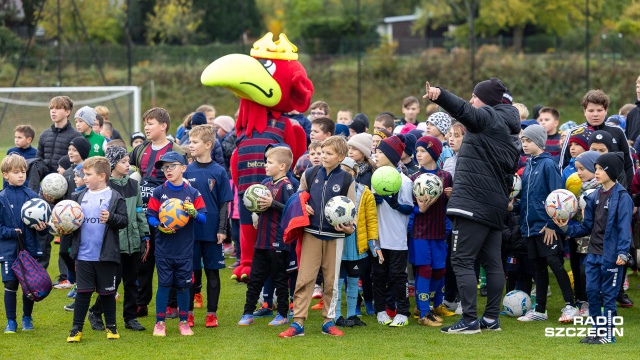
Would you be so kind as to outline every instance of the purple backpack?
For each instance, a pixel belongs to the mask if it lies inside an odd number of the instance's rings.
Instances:
[[[52,289],[52,284],[50,276],[44,267],[37,262],[24,247],[21,236],[18,233],[18,256],[12,265],[12,269],[22,287],[23,293],[30,299],[36,302],[39,302],[48,296]]]

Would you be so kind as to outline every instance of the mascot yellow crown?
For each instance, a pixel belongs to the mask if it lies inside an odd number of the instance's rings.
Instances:
[[[250,53],[252,57],[269,59],[290,60],[298,60],[297,47],[289,41],[285,34],[281,33],[278,40],[274,42],[272,33],[268,32],[259,40],[254,43]]]

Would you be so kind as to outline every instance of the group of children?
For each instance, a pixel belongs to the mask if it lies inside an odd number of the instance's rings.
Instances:
[[[323,311],[322,333],[335,336],[345,335],[338,327],[364,326],[361,316],[361,300],[380,325],[399,327],[407,325],[412,314],[420,325],[442,327],[444,318],[460,313],[455,280],[450,261],[451,219],[446,216],[447,202],[453,191],[457,156],[467,129],[444,111],[430,113],[426,122],[418,123],[419,101],[411,96],[403,102],[404,119],[398,121],[388,112],[375,117],[371,136],[367,117],[359,113],[341,130],[351,113],[343,110],[338,124],[329,118],[329,106],[321,100],[311,105],[308,152],[293,166],[293,152],[286,146],[268,146],[265,152],[266,194],[259,199],[260,211],[254,222],[258,235],[244,307],[238,326],[252,326],[255,317],[271,314],[272,303],[256,310],[261,291],[265,299],[277,295],[277,312],[269,326],[290,325],[279,337],[302,336],[312,297],[322,297],[316,309]],[[222,243],[226,240],[233,204],[240,201],[224,166],[211,159],[217,143],[234,133],[226,118],[208,125],[210,114],[202,113],[203,123],[188,123],[181,138],[188,136],[188,147],[166,139],[171,120],[167,111],[156,107],[144,113],[145,134],[132,134],[133,152],[127,152],[126,145],[95,134],[96,110],[84,106],[74,116],[79,133],[69,129],[68,119],[73,105],[68,97],[57,97],[51,100],[52,128],[42,133],[37,151],[29,146],[36,133],[28,125],[15,128],[16,146],[0,165],[6,185],[0,195],[0,251],[8,324],[4,333],[16,332],[16,294],[18,283],[10,267],[16,256],[16,241],[23,241],[33,256],[42,257],[41,240],[51,237],[47,224],[41,223],[32,229],[25,226],[15,205],[39,196],[53,204],[59,200],[26,188],[28,156],[41,158],[47,167],[62,171],[71,185],[65,198],[79,202],[86,218],[82,226],[71,234],[60,234],[60,254],[67,267],[69,280],[75,283],[74,319],[67,342],[80,342],[86,313],[94,330],[105,330],[108,339],[117,339],[115,294],[121,280],[124,286],[124,320],[126,329],[145,330],[136,318],[147,315],[155,266],[158,276],[154,336],[166,336],[166,318],[179,317],[179,333],[192,336],[194,300],[200,296],[203,269],[207,280],[207,304],[206,327],[218,327],[217,312],[220,287],[219,269],[225,266]],[[517,320],[525,322],[547,320],[546,301],[550,267],[558,281],[565,303],[559,322],[569,322],[578,316],[614,316],[630,255],[633,201],[625,189],[629,183],[625,156],[630,157],[626,141],[620,144],[618,131],[602,123],[610,102],[604,93],[590,90],[583,100],[587,125],[571,129],[563,144],[557,131],[559,111],[548,107],[540,109],[538,121],[522,120],[520,171],[522,191],[509,205],[510,216],[505,220],[503,253],[508,290],[519,289],[531,294],[534,279],[537,291],[534,307]],[[543,203],[549,193],[562,187],[573,172],[581,179],[586,207],[569,222],[548,217]],[[331,226],[323,211],[327,202],[334,196],[347,196],[355,205],[358,214],[351,223]],[[181,200],[190,219],[186,226],[174,231],[159,219],[160,204],[173,197]],[[402,182],[396,195],[378,195],[371,185],[372,173],[385,166],[398,170]],[[442,180],[443,192],[438,198],[427,200],[413,196],[413,183],[421,174],[433,174]],[[284,235],[293,212],[309,218],[298,239]],[[66,130],[70,134],[65,155],[45,140]],[[31,330],[33,302],[23,296],[22,330]],[[563,266],[564,236],[568,238],[575,290]],[[609,333],[582,340],[592,344],[616,342]],[[342,288],[346,285],[347,313],[341,312]],[[99,293],[95,304],[89,309],[92,292]],[[415,296],[416,308],[410,309],[409,295]],[[134,171],[140,173],[140,182],[129,177]],[[527,107],[514,103],[522,114]],[[498,322],[487,329],[500,330]]]

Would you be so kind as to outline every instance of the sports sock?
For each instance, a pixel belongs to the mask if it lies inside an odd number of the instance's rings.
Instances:
[[[442,269],[436,269],[432,270],[432,277],[429,290],[430,294],[433,294],[432,300],[434,309],[443,303],[444,295],[443,289],[444,285],[444,276],[446,271],[443,267]]]
[[[23,305],[23,315],[28,317],[32,316],[32,313],[34,305],[34,301],[30,299],[24,294],[22,295]]]
[[[74,311],[73,318],[73,325],[78,327],[80,331],[82,331],[85,319],[89,308],[92,292],[90,291],[85,291],[83,292],[77,292],[76,295]]]
[[[417,276],[415,282],[415,294],[416,303],[417,307],[420,312],[420,317],[422,318],[430,313],[430,290],[431,282],[432,270],[430,265],[422,265],[417,267]]]
[[[347,296],[347,318],[349,318],[356,315],[356,310],[358,294],[358,283],[359,277],[348,277],[347,280],[346,294]]]
[[[186,309],[188,309],[189,305],[189,289],[187,288],[177,288],[177,296],[179,312],[179,317],[180,321],[186,321],[188,317],[188,313]]]
[[[4,303],[5,307],[6,315],[9,320],[16,320],[17,295],[16,291],[12,291],[5,288],[4,295]]]
[[[156,294],[156,322],[165,321],[166,310],[168,302],[169,293],[170,291],[170,287],[162,286],[159,285]]]
[[[341,317],[342,316],[341,312],[342,296],[342,290],[345,280],[344,278],[340,277],[338,282],[338,286],[337,301],[335,312],[335,319],[337,319]],[[348,286],[347,284],[347,288],[348,290]]]
[[[263,286],[263,302],[266,302],[269,306],[269,308],[273,308],[273,296],[274,290],[273,283],[270,275],[266,280]]]

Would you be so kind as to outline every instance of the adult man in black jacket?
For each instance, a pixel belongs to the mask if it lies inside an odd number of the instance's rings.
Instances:
[[[636,86],[635,84],[636,92],[636,107],[631,110],[627,115],[625,134],[629,140],[634,141],[640,136],[640,75],[636,81]]]
[[[464,317],[453,326],[442,328],[442,332],[448,333],[467,334],[479,333],[481,329],[500,330],[498,315],[504,280],[501,256],[502,229],[509,201],[508,197],[519,154],[516,140],[521,128],[517,109],[511,105],[511,97],[505,85],[497,78],[491,78],[476,85],[469,103],[445,90],[426,84],[426,98],[433,101],[466,126],[467,131],[463,139],[458,158],[452,194],[448,204],[447,216],[453,217],[451,260],[456,277]],[[476,305],[477,281],[473,265],[477,257],[483,265],[487,274],[487,287],[488,297],[486,310],[482,318],[478,318]]]

